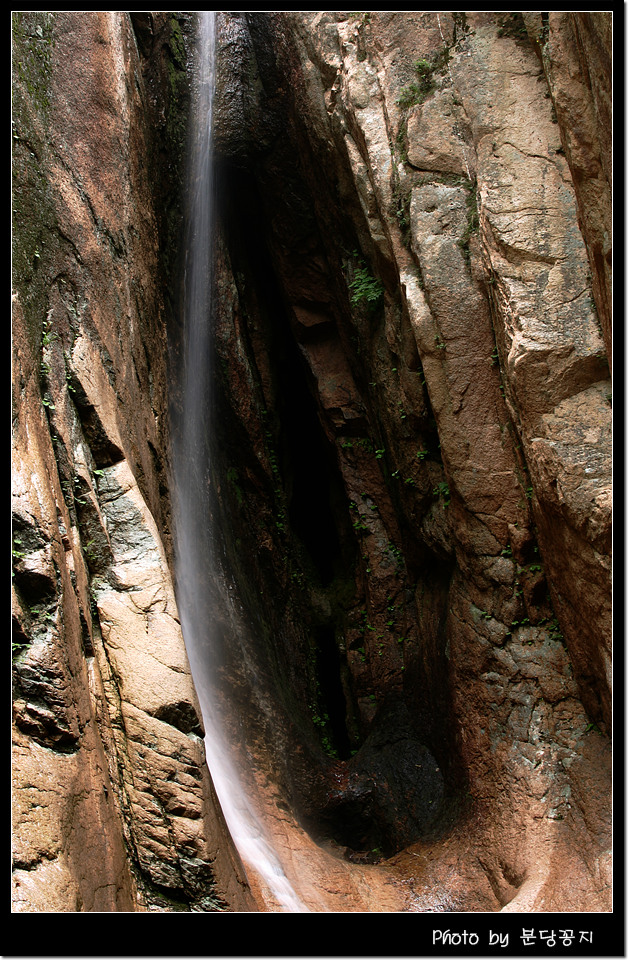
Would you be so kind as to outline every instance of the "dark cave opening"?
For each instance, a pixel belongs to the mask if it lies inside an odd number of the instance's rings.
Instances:
[[[332,745],[341,760],[347,760],[353,751],[347,728],[347,705],[341,679],[341,671],[340,654],[336,643],[334,626],[318,627],[316,632],[317,674],[321,699],[328,722],[328,729],[333,741]]]
[[[276,669],[278,700],[291,670],[300,670],[309,675],[302,705],[286,694],[286,709],[293,719],[303,710],[304,730],[314,720],[318,743],[327,756],[325,777],[332,794],[302,800],[303,814],[315,835],[328,836],[357,854],[389,856],[427,830],[442,802],[442,773],[425,774],[438,768],[431,755],[421,777],[413,757],[426,749],[424,739],[433,722],[427,702],[423,735],[380,740],[387,730],[398,732],[398,722],[383,723],[384,732],[369,732],[366,740],[354,725],[360,710],[353,700],[353,680],[337,639],[343,625],[343,599],[355,585],[356,544],[346,492],[334,447],[323,426],[309,367],[289,318],[289,305],[298,294],[311,303],[310,291],[291,288],[284,275],[287,266],[279,253],[273,256],[267,208],[272,204],[270,195],[262,198],[254,176],[227,164],[219,173],[221,218],[243,318],[239,335],[249,338],[246,346],[258,369],[266,405],[264,430],[274,456],[276,493],[283,500],[292,551],[296,547],[311,606],[298,606],[306,639],[301,649],[278,646],[267,652]],[[342,767],[345,784],[334,791],[332,770]],[[327,337],[333,332],[329,327],[306,335]],[[260,617],[274,623],[274,612],[261,610]],[[272,629],[268,635],[284,635]]]
[[[251,307],[262,319],[264,340],[273,364],[272,375],[275,387],[274,408],[269,413],[269,424],[277,450],[277,463],[288,507],[288,516],[292,530],[305,548],[322,586],[327,586],[351,564],[346,495],[335,459],[335,452],[322,427],[315,400],[308,383],[308,369],[294,336],[287,316],[284,293],[268,248],[268,223],[254,178],[233,166],[224,163],[218,175],[220,204],[229,253],[236,275],[243,276],[251,298]]]
[[[347,706],[342,678],[343,663],[336,642],[337,617],[342,615],[339,598],[350,582],[355,563],[355,541],[350,521],[347,497],[337,461],[335,447],[325,433],[310,381],[311,375],[289,321],[284,289],[269,249],[269,223],[253,176],[225,162],[218,173],[220,217],[243,315],[248,319],[241,329],[248,342],[246,348],[260,370],[264,370],[266,437],[277,467],[274,481],[281,489],[291,540],[308,591],[327,596],[330,608],[325,614],[318,609],[303,610],[309,639],[319,720],[325,724],[318,730],[324,749],[342,759],[348,758],[352,747],[347,727]],[[234,456],[238,453],[232,429],[225,429],[225,438]],[[294,651],[295,662],[306,652]]]
[[[308,552],[323,586],[328,586],[335,577],[342,554],[342,544],[339,529],[339,515],[334,506],[343,493],[335,468],[329,443],[323,433],[312,397],[307,386],[303,361],[296,354],[297,347],[293,347],[279,371],[282,395],[281,421],[284,446],[284,463],[289,474],[286,478],[289,497],[289,517],[292,529]]]
[[[300,285],[300,263],[307,263],[319,249],[308,211],[299,205],[299,228],[293,231],[274,218],[272,185],[264,193],[263,176],[224,162],[219,173],[219,208],[233,276],[237,285],[242,321],[238,329],[258,373],[260,394],[264,399],[264,432],[274,459],[275,504],[283,503],[287,551],[305,579],[303,598],[296,600],[304,643],[300,648],[281,643],[268,651],[277,681],[277,693],[292,720],[302,714],[302,729],[316,730],[318,745],[327,756],[324,776],[330,795],[303,796],[297,804],[314,835],[330,837],[356,854],[389,856],[433,827],[435,813],[444,806],[444,782],[451,774],[450,764],[440,759],[449,749],[446,714],[430,681],[441,690],[439,669],[426,671],[418,661],[409,664],[405,687],[422,719],[420,736],[412,729],[399,739],[399,718],[379,718],[375,729],[359,732],[359,710],[351,674],[339,643],[349,590],[355,593],[356,543],[347,496],[334,444],[325,431],[310,370],[298,338],[328,338],[334,335],[332,318],[315,329],[297,329],[290,323],[291,304],[314,303],[313,288]],[[295,701],[283,686],[296,670],[308,678],[300,688],[304,701]],[[409,538],[407,561],[424,577],[424,552]],[[438,609],[427,608],[430,641],[438,647]],[[274,611],[262,609],[259,616],[271,624],[283,622]],[[296,772],[297,785],[303,775],[308,783],[312,772]],[[437,449],[435,423],[430,420],[428,433],[434,427],[434,456]],[[314,766],[320,763],[318,748],[311,756]],[[419,770],[416,759],[419,753],[426,759]],[[286,236],[295,243],[286,254]],[[283,630],[272,630],[268,635],[283,637]],[[344,783],[334,786],[336,774]],[[290,209],[297,203],[290,193]]]
[[[365,789],[355,797],[345,798],[333,809],[333,813],[323,823],[336,843],[347,848],[345,855],[346,859],[376,862],[383,857],[389,857],[397,853],[397,845],[391,841],[382,825],[380,812],[369,789]],[[355,854],[366,854],[366,857],[360,857]]]

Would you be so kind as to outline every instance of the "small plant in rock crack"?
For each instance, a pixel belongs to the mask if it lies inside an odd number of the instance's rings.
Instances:
[[[422,103],[435,89],[436,85],[434,74],[442,71],[446,68],[450,58],[449,49],[445,46],[436,52],[431,60],[420,58],[414,62],[413,69],[417,78],[401,90],[396,102],[403,110]]]
[[[479,217],[478,206],[477,185],[475,181],[471,181],[466,200],[466,216],[467,222],[463,233],[458,242],[467,261],[469,260],[470,254],[470,241],[472,236],[478,232],[479,228]]]
[[[350,12],[348,16],[350,20],[360,20],[362,24],[367,24],[371,22],[372,12]]]
[[[13,545],[12,554],[13,558],[17,561],[27,556],[27,552],[22,549],[22,541],[19,537],[15,536],[13,538]]]
[[[404,563],[404,559],[403,554],[400,548],[396,547],[393,543],[389,543],[386,549],[391,556],[395,561],[397,565],[398,569],[402,570]]]
[[[549,639],[556,642],[564,643],[564,636],[561,629],[556,617],[550,623],[548,627]]]
[[[402,88],[396,101],[397,105],[403,109],[409,108],[422,103],[425,97],[420,84],[416,82],[413,82]]]
[[[361,266],[355,269],[354,279],[349,284],[350,289],[353,291],[351,301],[352,305],[357,305],[365,300],[369,305],[376,306],[382,298],[384,293],[384,288],[381,282],[370,274],[366,266]]]
[[[22,651],[26,649],[31,645],[29,641],[25,642],[20,642],[13,640],[12,643],[12,658],[17,657]]]
[[[51,320],[47,319],[43,323],[43,328],[41,342],[42,347],[44,348],[50,345],[54,341],[58,339],[58,334],[51,329]],[[35,255],[39,258],[39,253]]]
[[[449,505],[450,501],[450,490],[449,485],[444,481],[440,481],[433,490],[433,495],[443,498],[443,506],[445,507]]]

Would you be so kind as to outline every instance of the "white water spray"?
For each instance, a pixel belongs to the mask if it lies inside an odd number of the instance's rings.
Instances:
[[[212,154],[212,133],[215,78],[215,12],[198,13],[198,54],[191,114],[184,268],[182,408],[179,426],[173,430],[173,462],[177,599],[183,634],[203,714],[206,754],[210,772],[229,831],[247,870],[254,872],[283,911],[299,912],[307,910],[290,883],[256,813],[245,792],[242,781],[235,766],[218,711],[213,673],[213,605],[217,584],[209,585],[204,578],[216,577],[210,507],[210,442],[212,418],[211,382],[213,325],[212,304],[214,241],[214,168]]]

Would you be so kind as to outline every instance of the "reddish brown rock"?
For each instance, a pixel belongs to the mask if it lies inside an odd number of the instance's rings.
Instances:
[[[405,853],[398,857],[413,878],[415,902],[470,909],[609,909],[604,879],[588,880],[586,862],[608,862],[607,816],[591,797],[597,840],[581,855],[588,799],[570,783],[574,764],[606,779],[608,741],[591,732],[608,715],[608,625],[595,637],[609,607],[609,411],[601,408],[609,374],[587,266],[587,242],[578,226],[577,199],[540,60],[521,15],[377,14],[347,16],[315,13],[246,21],[259,59],[270,28],[300,108],[293,114],[280,74],[264,73],[257,108],[293,116],[292,136],[251,169],[269,227],[256,233],[289,308],[279,329],[250,303],[239,305],[254,332],[249,367],[269,372],[277,328],[285,345],[291,325],[307,364],[304,373],[324,436],[335,441],[328,471],[345,489],[330,505],[345,565],[355,563],[355,588],[338,609],[328,583],[312,588],[301,544],[293,555],[299,474],[281,411],[297,399],[280,380],[264,375],[264,397],[275,418],[272,437],[282,453],[273,482],[292,526],[265,535],[265,548],[276,566],[269,579],[240,565],[238,574],[272,590],[279,555],[288,556],[296,583],[316,602],[315,626],[292,632],[290,614],[273,628],[294,636],[279,689],[293,670],[311,676],[311,659],[321,655],[320,626],[334,634],[344,698],[340,707],[356,755],[319,771],[328,793],[317,798],[300,762],[285,764],[283,775],[313,830],[324,828],[358,848],[368,834],[372,743],[389,732],[386,707],[392,698],[409,706],[450,787],[465,781],[475,804],[458,825],[429,845],[430,865],[423,876]],[[482,869],[454,877],[452,864],[473,851]],[[359,259],[379,285],[354,296]],[[333,743],[334,723],[318,714],[317,721]],[[324,484],[322,473],[305,501],[312,506]],[[319,281],[324,275],[335,296],[330,306]],[[301,162],[304,184],[297,189],[292,170]],[[343,508],[354,532],[353,562]],[[295,724],[307,729],[306,719],[294,704]],[[340,811],[353,809],[350,830]],[[316,278],[302,263],[317,263]],[[428,77],[420,94],[418,72]]]
[[[151,179],[148,97],[130,19],[124,14],[15,14],[14,106],[14,419],[13,442],[14,588],[14,910],[19,911],[107,911],[186,908],[222,909],[249,903],[243,872],[224,827],[204,759],[202,723],[180,628],[168,564],[168,501],[163,483],[167,472],[167,393],[164,289],[156,281],[160,271],[157,200]]]
[[[277,13],[220,15],[217,146],[221,180],[216,273],[216,430],[212,453],[213,528],[231,600],[215,612],[221,648],[220,701],[246,783],[291,889],[309,911],[609,911],[610,901],[610,671],[611,459],[609,381],[608,18],[605,14]],[[180,346],[172,293],[156,282],[173,236],[165,195],[156,196],[149,118],[165,134],[169,87],[150,64],[163,57],[182,73],[184,37],[165,15],[27,15],[21,44],[51,29],[50,100],[17,109],[15,357],[15,641],[16,910],[283,908],[252,861],[238,862],[215,800],[202,750],[200,713],[179,630],[170,573],[167,399],[165,323],[175,356]],[[45,799],[47,829],[43,831],[33,791]],[[97,892],[94,866],[101,858],[107,883]]]

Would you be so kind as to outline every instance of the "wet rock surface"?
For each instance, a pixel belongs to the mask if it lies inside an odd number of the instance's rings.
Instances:
[[[198,589],[215,622],[220,708],[246,783],[289,879],[310,911],[606,911],[610,910],[611,549],[610,262],[608,141],[608,15],[601,14],[268,12],[219,15],[216,144],[219,182],[215,290],[215,436],[211,460],[212,517],[198,518],[221,560],[221,584],[207,586],[207,570],[196,570]],[[191,15],[98,13],[16,14],[14,366],[14,652],[15,910],[282,910],[251,864],[242,865],[228,835],[205,763],[200,706],[181,633],[172,580],[169,450],[180,412],[176,374],[181,353],[177,274]]]
[[[576,762],[605,778],[607,701],[605,608],[610,597],[607,543],[610,472],[608,437],[611,410],[595,406],[609,388],[607,359],[588,268],[589,248],[578,227],[575,192],[537,43],[520,16],[405,14],[403,37],[395,15],[335,15],[327,13],[239,18],[261,66],[256,111],[268,116],[268,132],[284,119],[286,134],[264,143],[243,180],[241,149],[220,145],[224,183],[245,199],[224,206],[225,250],[220,261],[218,339],[226,419],[239,420],[237,449],[222,445],[234,467],[220,485],[219,506],[239,540],[238,558],[225,546],[237,581],[250,590],[267,639],[269,680],[280,715],[258,736],[272,755],[273,727],[282,728],[274,776],[315,837],[328,833],[354,862],[426,843],[433,872],[444,881],[440,905],[577,909],[605,902],[604,883],[588,882],[579,849],[583,835],[570,780]],[[452,880],[454,851],[479,851],[485,895],[471,878]],[[407,737],[390,701],[408,710],[414,731]],[[261,431],[248,392],[252,385],[263,415]],[[287,598],[279,615],[268,595]],[[574,882],[573,891],[559,877],[563,867]],[[276,508],[266,511],[269,488]],[[303,511],[317,519],[307,528]]]
[[[228,840],[206,766],[201,718],[180,628],[169,567],[167,440],[166,296],[159,284],[162,209],[151,185],[156,172],[150,94],[128,17],[105,13],[18,13],[14,25],[14,301],[13,466],[14,910],[22,912],[222,909],[249,902],[241,865]],[[153,43],[163,56],[181,28],[165,16],[145,23],[144,44]],[[227,867],[217,878],[216,862]]]

